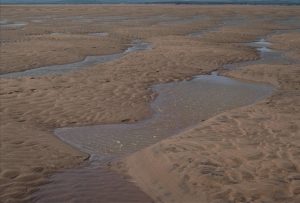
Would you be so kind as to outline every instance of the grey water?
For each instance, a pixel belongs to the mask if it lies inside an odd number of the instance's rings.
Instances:
[[[224,65],[224,68],[228,70],[233,69],[241,69],[245,67],[246,66],[256,64],[280,64],[285,65],[296,64],[300,64],[300,59],[292,59],[286,56],[286,54],[277,50],[272,49],[272,43],[268,42],[266,39],[276,34],[286,33],[292,30],[279,30],[281,31],[277,31],[273,32],[264,38],[260,38],[255,41],[243,44],[246,46],[256,48],[259,54],[259,59],[257,60],[250,61],[232,64],[228,64]],[[299,32],[300,30],[296,29],[292,31],[294,32]]]
[[[51,183],[41,186],[37,192],[33,194],[32,199],[35,202],[61,202],[65,201],[78,202],[151,202],[150,198],[136,187],[132,182],[111,171],[107,170],[104,166],[110,161],[116,158],[139,150],[197,124],[217,114],[227,110],[251,104],[272,94],[274,87],[266,84],[247,82],[233,79],[215,74],[209,75],[200,75],[195,77],[191,80],[154,85],[151,89],[158,94],[157,98],[150,104],[154,114],[148,119],[133,123],[110,124],[78,127],[69,127],[56,129],[54,133],[58,137],[65,142],[82,151],[91,155],[87,166],[63,171],[55,174],[48,179]],[[258,49],[266,46],[269,43],[262,41],[257,43]],[[268,58],[271,55],[261,55]]]
[[[121,124],[99,125],[56,129],[55,134],[65,142],[77,148],[86,153],[99,156],[111,156],[122,155],[139,150],[175,134],[188,127],[192,126],[217,114],[230,109],[250,104],[271,94],[273,90],[272,86],[264,84],[251,83],[232,79],[222,76],[214,75],[200,75],[188,81],[175,82],[153,86],[151,89],[159,95],[153,102],[151,106],[154,112],[152,117],[146,120],[135,123],[127,124],[125,123]]]
[[[27,25],[27,23],[25,22],[13,22],[5,19],[1,19],[0,22],[0,29],[12,29],[21,28]]]
[[[159,95],[151,105],[154,112],[152,117],[146,120],[131,124],[122,124],[100,125],[56,129],[55,134],[65,142],[89,154],[100,156],[111,156],[129,153],[136,151],[159,141],[177,133],[181,130],[198,123],[214,115],[223,111],[252,103],[266,96],[271,94],[273,89],[270,85],[253,83],[237,80],[215,74],[210,75],[202,75],[194,77],[192,80],[155,85],[151,89]],[[282,63],[290,61],[282,53],[271,49],[271,43],[262,38],[258,40],[244,45],[256,48],[260,55],[260,60],[225,65],[224,69],[240,68],[246,65],[252,64],[271,63]]]
[[[132,183],[121,176],[105,168],[107,161],[111,161],[115,158],[134,152],[175,134],[188,127],[196,124],[217,114],[230,109],[250,104],[271,94],[274,88],[269,85],[252,83],[240,81],[217,75],[203,75],[192,78],[192,80],[156,85],[152,87],[153,91],[157,92],[158,96],[154,101],[151,106],[154,112],[153,116],[146,120],[131,124],[120,124],[100,125],[70,128],[61,128],[55,130],[55,134],[65,142],[77,148],[82,151],[91,155],[88,166],[63,171],[54,175],[49,179],[50,183],[45,185],[41,186],[37,192],[33,194],[33,201],[40,202],[116,202],[152,202],[149,198]]]
[[[296,63],[295,61],[286,57],[284,53],[271,49],[271,43],[267,41],[263,38],[261,38],[256,41],[244,44],[247,46],[255,48],[258,52],[260,56],[258,60],[244,62],[232,64],[228,64],[223,67],[228,70],[233,69],[241,69],[246,66],[256,64],[287,64]]]
[[[118,59],[131,52],[134,52],[149,49],[152,47],[147,43],[139,40],[136,40],[131,44],[132,45],[123,52],[109,55],[95,56],[88,56],[83,60],[78,62],[66,64],[56,65],[47,66],[18,72],[14,72],[3,74],[0,75],[0,78],[8,78],[29,77],[39,76],[52,75],[57,75],[62,74],[80,69],[89,67],[94,65],[111,61]]]
[[[150,145],[177,133],[181,130],[194,125],[214,115],[223,111],[252,103],[268,95],[270,95],[273,89],[270,85],[253,83],[233,79],[215,74],[209,75],[202,75],[194,77],[192,80],[155,85],[151,89],[159,95],[151,105],[154,112],[152,117],[146,120],[131,124],[122,124],[100,125],[56,129],[55,134],[65,142],[77,148],[86,153],[98,156],[111,156],[120,155],[136,151]],[[262,38],[258,40],[244,45],[256,48],[260,55],[260,60],[224,65],[225,69],[241,68],[246,65],[252,64],[273,63],[290,63],[288,58],[281,53],[270,48],[271,43]]]
[[[172,136],[213,116],[224,111],[253,103],[266,97],[272,94],[274,87],[270,85],[259,83],[254,83],[233,79],[219,75],[214,73],[210,75],[201,75],[194,77],[190,80],[160,84],[152,86],[152,90],[158,94],[157,98],[150,104],[154,114],[149,118],[135,123],[108,124],[78,127],[73,127],[59,128],[54,131],[55,135],[65,142],[82,151],[91,155],[87,166],[63,171],[50,177],[51,183],[41,186],[39,190],[33,194],[32,199],[37,202],[59,202],[63,201],[82,202],[114,202],[127,199],[131,202],[152,202],[149,198],[132,183],[115,173],[105,169],[106,162],[116,158],[139,150],[155,143],[170,136]],[[243,44],[257,49],[260,54],[260,59],[255,61],[233,64],[233,68],[238,68],[250,63],[254,64],[267,63],[284,63],[289,60],[283,53],[271,49],[271,44],[264,37],[256,41]]]
[[[110,35],[109,34],[105,32],[98,32],[96,33],[89,33],[88,35],[92,36],[96,36],[103,37]]]

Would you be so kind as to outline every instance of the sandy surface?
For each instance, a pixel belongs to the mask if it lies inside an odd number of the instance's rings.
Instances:
[[[278,91],[269,98],[252,106],[236,109],[219,115],[208,120],[202,124],[173,138],[161,142],[126,158],[124,162],[120,163],[116,167],[131,175],[145,191],[158,202],[300,202],[300,187],[299,176],[300,158],[299,154],[300,136],[299,126],[300,120],[300,82],[299,78],[300,72],[299,65],[260,64],[248,66],[241,70],[225,72],[227,76],[253,81],[270,83],[278,87]],[[299,32],[295,33],[283,34],[271,38],[276,48],[286,51],[288,56],[299,58],[298,50],[300,45],[298,40],[300,36]]]
[[[150,147],[127,158],[125,162],[127,172],[133,176],[144,190],[159,202],[200,202],[226,202],[299,202],[299,169],[300,165],[299,148],[299,103],[300,99],[299,88],[299,66],[274,66],[262,65],[250,67],[243,71],[238,71],[228,74],[238,78],[252,79],[257,77],[257,81],[265,81],[280,85],[280,89],[271,97],[255,105],[230,111],[219,115],[188,131]]]
[[[73,6],[1,6],[1,18],[16,22],[26,22],[25,26],[1,29],[1,55],[0,69],[1,73],[23,70],[49,65],[69,63],[81,60],[88,55],[98,55],[115,53],[124,50],[133,39],[139,38],[152,44],[153,49],[126,55],[122,59],[61,76],[37,77],[14,79],[0,79],[1,91],[1,145],[0,198],[5,202],[15,202],[27,200],[29,194],[46,181],[45,177],[56,170],[73,166],[83,161],[87,156],[62,143],[51,134],[55,127],[82,125],[100,123],[116,123],[126,120],[131,122],[145,118],[151,114],[149,103],[154,96],[149,87],[154,84],[187,78],[193,75],[204,73],[220,68],[223,64],[254,59],[258,57],[255,50],[236,43],[251,41],[276,29],[295,28],[294,24],[285,25],[276,21],[293,16],[299,16],[299,7],[277,7],[227,6],[223,8],[215,6]],[[299,146],[299,105],[299,65],[264,65],[248,67],[244,70],[225,73],[233,77],[270,82],[278,86],[280,90],[270,98],[258,104],[228,112],[206,121],[203,125],[128,157],[120,167],[128,172],[142,189],[157,201],[170,202],[195,202],[201,198],[205,202],[221,199],[231,201],[257,200],[276,201],[296,201],[299,196],[299,152],[296,151]],[[299,51],[299,32],[272,36],[273,48],[285,50],[292,58],[297,58]],[[246,22],[222,23],[227,18],[246,18]],[[205,30],[212,31],[201,37],[192,37],[187,34]],[[88,33],[107,32],[108,36],[90,36]]]

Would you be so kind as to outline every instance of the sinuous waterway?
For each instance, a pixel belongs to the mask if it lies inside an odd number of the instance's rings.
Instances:
[[[36,68],[28,70],[17,72],[8,73],[0,75],[0,78],[7,78],[28,77],[38,76],[53,75],[58,75],[84,68],[89,67],[94,65],[111,61],[118,59],[131,52],[139,51],[144,50],[151,48],[150,44],[143,42],[139,40],[134,40],[136,41],[133,41],[132,45],[123,52],[109,55],[97,56],[88,56],[83,60],[78,62],[66,64],[58,65],[54,65]]]
[[[50,178],[51,183],[40,187],[39,191],[33,194],[32,200],[39,202],[60,202],[64,201],[79,202],[151,202],[151,199],[133,184],[113,172],[109,171],[103,167],[104,163],[116,157],[136,151],[175,134],[217,114],[227,110],[251,104],[270,95],[274,89],[271,85],[241,81],[215,74],[195,76],[192,80],[155,85],[152,88],[158,95],[151,105],[154,113],[149,119],[130,124],[124,123],[120,124],[100,125],[70,128],[61,128],[55,130],[55,134],[63,141],[91,155],[90,160],[85,167],[81,167],[61,172],[54,175]],[[252,63],[259,63],[271,60],[280,53],[278,53],[268,48],[269,42],[262,40],[247,45],[256,47],[261,54],[262,59]]]
[[[120,124],[112,124],[65,128],[56,129],[55,133],[60,139],[84,152],[98,157],[122,155],[122,154],[131,153],[164,139],[219,113],[234,108],[250,104],[271,94],[274,87],[269,85],[242,81],[218,75],[214,72],[214,74],[197,76],[188,81],[174,82],[163,84],[159,84],[152,87],[152,90],[157,93],[158,97],[152,102],[151,106],[154,112],[152,117],[146,120],[129,124],[124,123]],[[238,67],[251,63],[254,64],[275,62],[278,60],[282,62],[288,60],[280,53],[270,49],[270,43],[263,39],[259,40],[245,45],[255,47],[259,52],[262,59],[255,61],[239,63]],[[235,64],[226,66],[226,68],[237,68]]]
[[[101,125],[71,128],[66,128],[56,129],[55,133],[59,138],[73,146],[74,146],[87,153],[100,156],[107,155],[117,155],[126,153],[130,153],[150,145],[177,133],[181,130],[194,125],[214,115],[229,109],[250,104],[270,94],[273,88],[271,86],[263,84],[256,84],[240,81],[217,75],[201,75],[189,81],[176,82],[157,85],[152,88],[159,95],[152,104],[152,108],[155,114],[149,119],[139,122],[131,124],[121,124]]]

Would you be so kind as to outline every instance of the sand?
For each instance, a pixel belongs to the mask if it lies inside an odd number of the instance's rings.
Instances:
[[[220,68],[225,64],[259,58],[255,50],[241,45],[240,42],[249,42],[276,29],[295,29],[295,25],[286,25],[275,21],[300,15],[299,7],[289,7],[217,6],[126,6],[1,6],[1,18],[16,22],[26,22],[25,26],[6,29],[1,29],[1,58],[0,69],[1,73],[12,72],[50,65],[70,63],[84,59],[87,55],[99,55],[117,53],[125,49],[133,39],[139,38],[152,44],[152,50],[128,54],[121,59],[64,75],[13,79],[0,78],[1,92],[1,146],[0,197],[3,202],[25,202],[37,187],[47,181],[46,176],[58,170],[72,167],[82,162],[88,156],[63,143],[53,136],[52,130],[57,127],[74,126],[102,123],[118,123],[124,120],[132,122],[149,117],[152,113],[148,103],[155,97],[149,87],[155,84],[184,79]],[[257,104],[223,113],[188,131],[127,157],[113,167],[128,173],[144,191],[158,202],[211,202],[219,200],[226,201],[244,201],[295,202],[299,201],[299,130],[299,65],[269,65],[250,66],[240,71],[227,72],[226,75],[249,80],[270,82],[280,89],[271,97]],[[271,36],[273,48],[283,50],[296,60],[299,55],[299,32]],[[248,22],[222,23],[228,17],[237,18],[242,16],[246,18]],[[192,37],[188,34],[203,30],[212,31],[200,37]],[[108,32],[107,36],[92,36],[88,34],[98,32]],[[192,18],[201,15],[210,17],[206,18]]]
[[[192,129],[132,155],[116,165],[117,170],[122,170],[133,177],[142,189],[158,202],[299,202],[300,198],[299,170],[300,164],[299,147],[300,143],[299,134],[300,108],[299,104],[300,98],[299,90],[300,82],[299,78],[300,72],[299,65],[260,64],[247,66],[240,70],[225,72],[225,75],[250,81],[265,82],[275,85],[279,89],[272,96],[257,104],[223,113],[206,121]],[[288,56],[297,56],[299,32],[272,37],[272,42],[274,46],[286,51]],[[287,49],[286,43],[295,42]],[[278,46],[282,43],[286,46]]]
[[[173,138],[164,141],[126,158],[125,162],[126,166],[118,165],[138,181],[139,185],[158,202],[280,202],[299,202],[299,196],[299,110],[299,95],[299,66],[274,67],[256,66],[240,72],[229,73],[231,76],[253,80],[254,76],[258,78],[257,81],[269,81],[275,84],[282,84],[281,88],[271,97],[257,104],[223,113],[206,121],[202,124]],[[273,74],[286,79],[284,82],[279,80]],[[272,73],[268,73],[268,68],[272,69]],[[291,70],[285,71],[286,67]]]

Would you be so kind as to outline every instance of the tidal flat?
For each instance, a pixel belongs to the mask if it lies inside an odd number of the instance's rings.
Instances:
[[[0,199],[4,202],[38,202],[41,197],[36,195],[62,172],[82,167],[88,162],[89,151],[83,151],[62,141],[55,136],[54,130],[95,125],[130,125],[145,121],[155,115],[151,103],[160,101],[154,86],[163,84],[190,81],[195,76],[207,77],[211,72],[216,71],[230,80],[254,84],[271,85],[276,88],[270,96],[237,107],[221,110],[215,115],[202,119],[183,131],[179,131],[153,145],[123,155],[104,163],[101,170],[110,177],[127,177],[119,183],[138,196],[123,196],[129,200],[166,202],[298,202],[300,197],[299,171],[300,119],[300,70],[299,66],[300,46],[300,6],[250,6],[226,5],[210,6],[188,5],[53,5],[49,6],[35,5],[1,5],[0,93],[1,107]],[[52,67],[79,63],[89,56],[107,56],[126,52],[136,39],[151,45],[149,49],[134,51],[101,63],[92,63],[83,68],[61,74],[25,75],[7,78],[1,76],[46,67]],[[267,49],[283,54],[273,60],[260,60]],[[65,193],[64,201],[77,201],[70,193]],[[255,46],[248,45],[254,42],[265,45],[261,51]],[[194,108],[191,112],[197,114],[200,109]],[[52,192],[47,189],[46,195]]]

